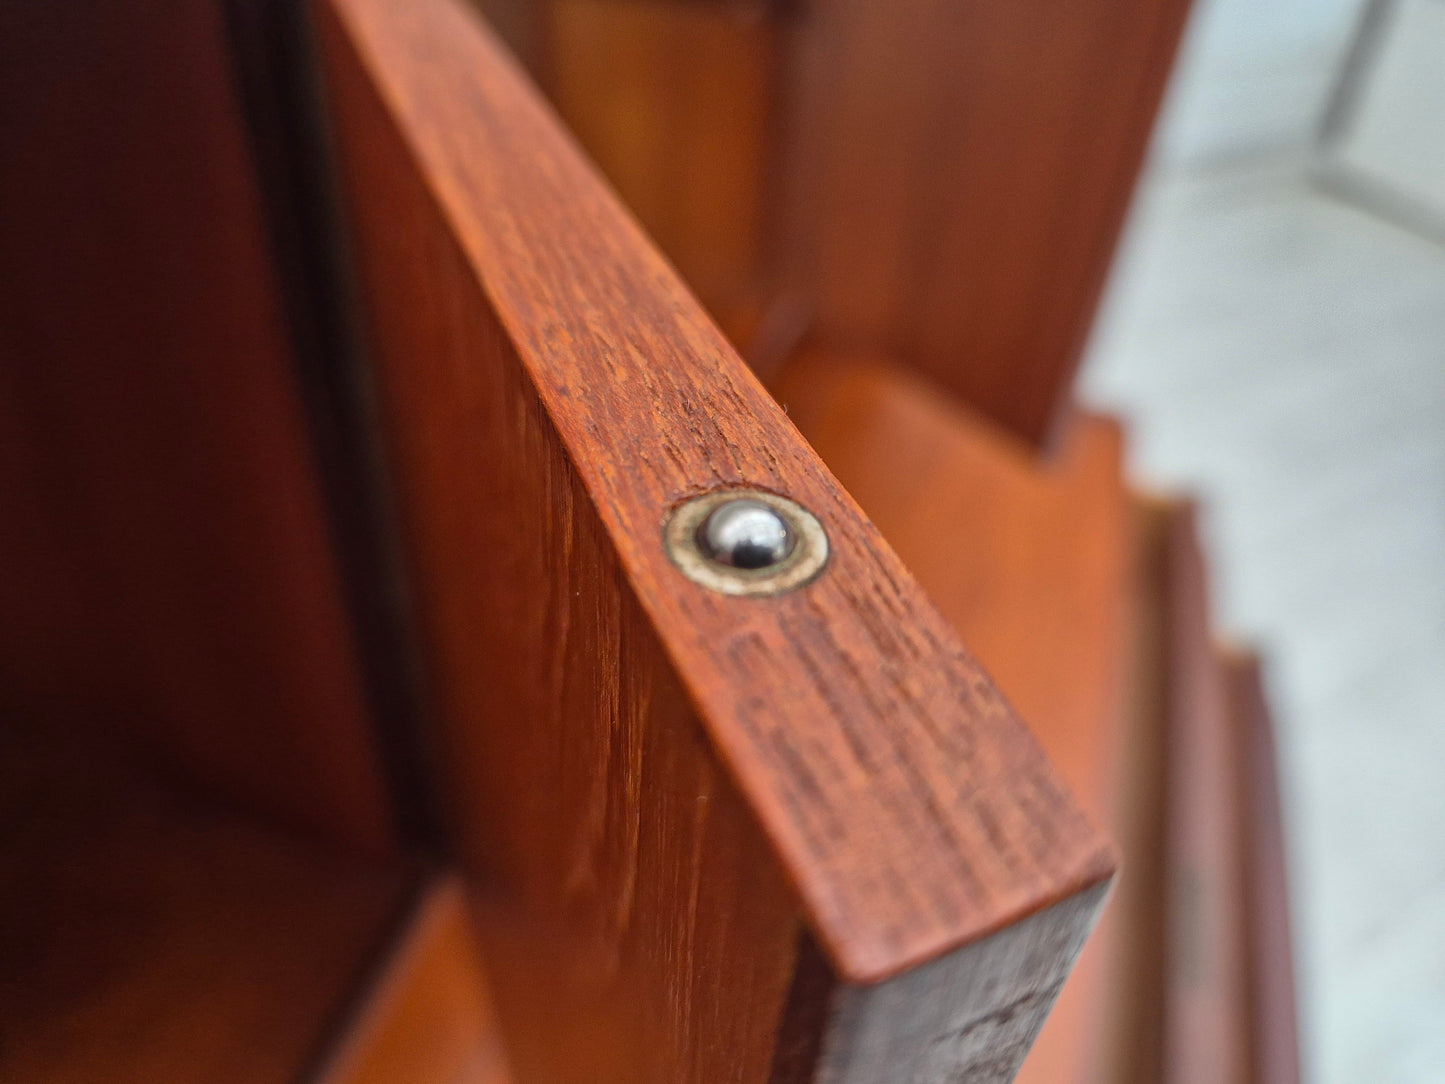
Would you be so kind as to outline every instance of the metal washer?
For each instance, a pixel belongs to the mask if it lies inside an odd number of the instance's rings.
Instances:
[[[818,519],[796,502],[771,492],[749,488],[731,488],[711,492],[687,500],[673,510],[664,527],[664,547],[671,561],[691,580],[714,591],[730,596],[764,596],[781,594],[804,586],[823,571],[829,557],[829,545],[826,533]],[[764,567],[751,569],[735,567],[715,561],[702,551],[698,542],[699,528],[719,505],[739,499],[756,501],[769,507],[782,518],[795,539],[791,551],[778,562]]]

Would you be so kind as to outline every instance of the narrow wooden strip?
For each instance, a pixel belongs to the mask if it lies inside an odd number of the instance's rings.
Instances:
[[[1258,655],[1233,650],[1226,654],[1232,709],[1241,756],[1246,808],[1242,854],[1246,909],[1246,948],[1249,1016],[1250,1080],[1256,1084],[1299,1084],[1301,1073],[1288,878],[1274,733]]]
[[[1247,1079],[1246,992],[1244,948],[1245,901],[1239,859],[1241,840],[1241,788],[1225,672],[1210,635],[1206,573],[1192,506],[1174,517],[1169,538],[1168,708],[1169,712],[1169,968],[1165,1002],[1165,1079],[1174,1084],[1228,1084]]]
[[[809,350],[791,360],[774,385],[791,418],[864,508],[1031,726],[1074,794],[1126,849],[1110,906],[1023,1067],[1018,1080],[1045,1084],[1090,1078],[1107,1032],[1141,1000],[1157,1007],[1159,987],[1139,995],[1124,986],[1135,979],[1130,959],[1162,948],[1148,933],[1160,914],[1158,866],[1147,837],[1161,832],[1162,753],[1159,747],[1164,711],[1141,689],[1164,669],[1157,629],[1139,628],[1132,651],[1126,631],[1126,596],[1136,624],[1148,625],[1146,610],[1161,590],[1129,561],[1139,534],[1122,478],[1122,434],[1116,421],[1077,412],[1058,455],[1042,459],[1016,437],[921,377],[885,357]],[[1120,685],[1127,668],[1131,673],[1127,711],[1121,704]],[[1129,1035],[1130,1057],[1137,1056],[1138,1035]]]

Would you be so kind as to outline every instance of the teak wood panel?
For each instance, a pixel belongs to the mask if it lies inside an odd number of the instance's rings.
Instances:
[[[811,0],[807,3],[723,0],[703,4],[632,0],[476,0],[500,18],[559,110],[665,252],[766,378],[780,357],[771,339],[811,328],[816,346],[835,353],[869,349],[922,370],[988,415],[1037,445],[1062,414],[1189,8],[1188,0],[1090,0],[1063,5],[1040,0]],[[749,328],[750,312],[772,331]]]
[[[1128,670],[1131,687],[1153,642],[1131,649],[1129,625],[1135,622],[1134,514],[1122,475],[1122,432],[1113,420],[1080,412],[1071,420],[1057,456],[1041,459],[1019,438],[895,362],[870,356],[805,352],[782,370],[776,391],[801,431],[856,498],[1024,717],[1088,814],[1108,827],[1124,851],[1111,903],[1021,1071],[1019,1081],[1089,1080],[1106,1025],[1132,997],[1115,974],[1135,937],[1152,888],[1149,863],[1134,851],[1139,832],[1158,820],[1159,804],[1126,792],[1150,743],[1157,749],[1161,713],[1125,712],[1120,687]]]
[[[473,0],[539,83],[570,130],[702,303],[732,331],[732,318],[749,316],[757,302],[773,186],[785,34],[774,0],[716,0],[706,3],[622,0]]]
[[[569,127],[694,292],[714,314],[727,313],[752,300],[763,250],[769,161],[774,148],[781,28],[755,3],[619,3],[614,0],[552,0],[542,6],[543,37],[541,53],[550,96]]]
[[[1030,442],[1043,442],[1068,401],[1072,379],[1131,195],[1188,7],[1188,0],[1093,0],[1063,4],[1045,0],[815,0],[792,21],[787,76],[771,291],[810,303],[818,341],[832,349],[877,349],[918,368]]]
[[[90,726],[132,734],[192,784],[354,849],[385,853],[395,847],[392,818],[293,366],[295,361],[236,92],[220,5],[212,0],[20,1],[0,6],[0,345],[0,707],[8,723],[79,732]]]
[[[357,1012],[345,1022],[343,1035],[317,1075],[318,1084],[511,1084],[475,931],[459,879],[447,874],[425,887],[381,967],[365,988]]]
[[[1129,611],[1130,665],[1123,694],[1123,733],[1116,774],[1115,815],[1110,824],[1125,870],[1090,951],[1103,953],[1109,959],[1098,1010],[1100,1026],[1092,1044],[1092,1057],[1083,1063],[1073,1079],[1111,1084],[1155,1084],[1163,1078],[1164,1014],[1168,935],[1166,854],[1169,787],[1167,775],[1169,726],[1168,693],[1170,599],[1169,542],[1171,523],[1182,507],[1177,501],[1136,495],[1131,498],[1131,603]]]
[[[1092,921],[1113,862],[1030,736],[891,551],[810,450],[591,170],[483,26],[449,0],[336,0],[322,8],[323,39],[391,449],[439,709],[441,755],[514,1067],[523,1079],[766,1080],[802,916],[837,978],[819,1054],[830,1080],[850,1082],[877,1071],[1006,1079],[1015,1069]],[[828,569],[805,589],[767,599],[724,598],[689,582],[663,554],[661,529],[671,507],[697,492],[746,484],[786,494],[818,515],[831,537]]]
[[[7,719],[0,729],[0,1080],[28,1084],[170,1084],[288,1084],[304,1078],[316,1048],[405,904],[407,878],[400,868],[340,854],[172,786],[127,754],[122,741],[85,741],[58,730],[28,732]],[[109,729],[121,732],[128,720],[116,718]]]
[[[1129,516],[1122,472],[1122,435],[1116,422],[1096,415],[1076,414],[1057,457],[1041,461],[1024,442],[900,364],[874,355],[810,351],[798,356],[780,375],[775,392],[800,430],[879,529],[1021,714],[1092,819],[1107,821],[1111,790],[1102,782],[1125,663],[1125,609],[1130,543]]]

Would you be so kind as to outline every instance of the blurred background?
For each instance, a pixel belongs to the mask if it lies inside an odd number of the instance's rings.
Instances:
[[[1083,371],[1083,394],[1130,417],[1135,476],[1203,493],[1217,617],[1229,632],[1263,641],[1277,726],[1295,911],[1303,1049],[1312,1080],[1438,1081],[1445,1063],[1445,805],[1437,769],[1445,754],[1445,246],[1445,4],[1436,0],[1251,2],[1209,0],[1196,4]]]

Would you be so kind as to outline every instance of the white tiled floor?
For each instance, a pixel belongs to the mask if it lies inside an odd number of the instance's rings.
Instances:
[[[1151,182],[1141,194],[1085,368],[1085,395],[1133,419],[1132,460],[1137,477],[1204,494],[1219,624],[1266,647],[1281,738],[1293,869],[1307,1070],[1321,1084],[1445,1082],[1445,249],[1314,191],[1301,161],[1286,159]]]

